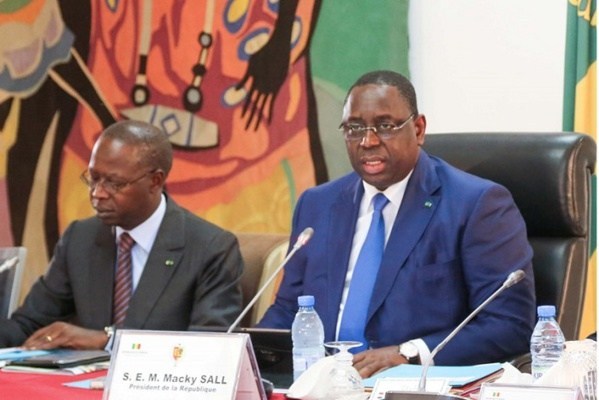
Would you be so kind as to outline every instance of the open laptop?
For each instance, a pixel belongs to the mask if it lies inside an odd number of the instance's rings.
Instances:
[[[0,318],[8,318],[16,308],[18,304],[21,286],[21,280],[27,251],[25,247],[0,247]]]
[[[94,363],[104,361],[108,361],[111,354],[103,350],[84,350],[62,349],[57,349],[42,351],[20,351],[16,348],[13,353],[5,353],[5,358],[10,361],[10,365],[31,367],[48,368],[66,368]]]
[[[237,328],[232,333],[245,333],[249,334],[252,345],[260,371],[261,377],[270,381],[274,384],[276,388],[288,388],[293,382],[292,342],[291,337],[291,331],[287,329],[245,328]],[[226,332],[227,328],[223,327],[207,327],[200,330],[211,332]]]

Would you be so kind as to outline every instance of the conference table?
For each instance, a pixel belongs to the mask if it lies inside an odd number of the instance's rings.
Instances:
[[[0,371],[0,399],[21,400],[98,400],[102,399],[103,391],[70,387],[62,384],[89,379],[100,378],[106,375],[107,371],[102,371],[89,373],[78,375],[55,375],[19,372],[10,372]],[[274,393],[270,400],[285,400],[285,395]]]

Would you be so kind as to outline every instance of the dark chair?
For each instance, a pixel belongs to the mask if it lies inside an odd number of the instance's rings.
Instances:
[[[558,312],[557,319],[567,340],[578,340],[584,300],[589,253],[591,206],[591,178],[596,162],[596,144],[590,136],[574,133],[561,132],[557,133],[495,133],[427,134],[424,148],[430,154],[438,156],[458,168],[501,184],[511,192],[525,220],[530,243],[534,251],[533,264],[536,288],[537,304],[555,304]]]

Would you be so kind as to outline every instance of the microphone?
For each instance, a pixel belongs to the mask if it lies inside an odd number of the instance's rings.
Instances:
[[[411,400],[416,393],[418,399],[425,400],[438,400],[463,399],[463,397],[446,394],[441,394],[426,392],[426,379],[428,370],[432,362],[434,357],[456,334],[462,330],[464,326],[501,293],[508,288],[519,282],[524,278],[525,274],[523,270],[519,269],[509,274],[503,284],[497,290],[475,309],[441,342],[435,347],[423,366],[417,392],[388,392],[384,400]]]
[[[14,257],[6,260],[0,266],[0,273],[1,273],[12,268],[17,264],[19,260],[17,256]]]
[[[231,324],[226,333],[231,333],[249,311],[251,308],[260,297],[264,291],[277,275],[280,271],[288,262],[296,252],[308,242],[313,235],[314,231],[312,227],[306,227],[300,234],[291,250],[281,263],[270,276],[239,315],[235,321]]]

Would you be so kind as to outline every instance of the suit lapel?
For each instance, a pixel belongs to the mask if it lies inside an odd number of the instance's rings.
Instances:
[[[326,246],[328,255],[328,262],[325,264],[329,266],[328,274],[327,313],[328,317],[324,319],[328,325],[325,329],[325,332],[335,332],[340,303],[342,296],[353,239],[353,234],[359,210],[360,202],[364,192],[361,181],[356,174],[356,179],[349,184],[340,194],[337,200],[333,205],[328,225],[328,233]]]
[[[425,152],[421,151],[417,164],[406,188],[403,200],[394,223],[383,257],[373,292],[367,319],[368,321],[381,305],[395,283],[397,275],[412,251],[419,241],[436,210],[441,196],[439,191],[440,181],[428,156]]]
[[[87,280],[88,284],[89,299],[109,299],[112,301],[98,301],[93,304],[98,320],[104,326],[109,326],[112,322],[112,302],[114,286],[114,269],[116,257],[116,249],[115,238],[111,228],[102,224],[98,231],[90,259],[89,275]]]
[[[180,208],[167,197],[167,209],[135,292],[131,299],[125,323],[126,327],[143,328],[145,323],[156,303],[169,283],[171,278],[178,266],[183,254],[185,239],[184,235],[185,229],[185,222],[184,215]]]

